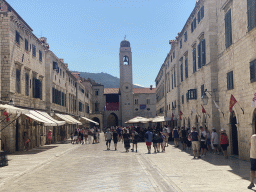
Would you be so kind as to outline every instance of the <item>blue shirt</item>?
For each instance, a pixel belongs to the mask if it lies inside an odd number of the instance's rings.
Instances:
[[[152,132],[148,131],[144,134],[147,134],[148,136],[148,138],[146,138],[146,142],[152,142],[152,138],[153,136]]]

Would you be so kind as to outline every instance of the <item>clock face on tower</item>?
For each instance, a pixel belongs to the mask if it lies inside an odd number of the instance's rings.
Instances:
[[[131,84],[129,83],[124,83],[122,86],[122,91],[125,92],[130,92],[132,88]]]

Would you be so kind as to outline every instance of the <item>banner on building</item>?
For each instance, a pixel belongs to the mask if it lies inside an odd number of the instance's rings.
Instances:
[[[146,105],[140,105],[140,110],[145,110],[146,109]]]
[[[234,106],[237,102],[237,101],[233,95],[231,93],[230,103],[229,107],[229,111],[232,112],[233,105]]]

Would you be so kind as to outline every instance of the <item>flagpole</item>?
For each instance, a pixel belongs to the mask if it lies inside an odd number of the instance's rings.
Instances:
[[[243,113],[244,115],[244,111],[240,105],[239,102],[237,102]]]

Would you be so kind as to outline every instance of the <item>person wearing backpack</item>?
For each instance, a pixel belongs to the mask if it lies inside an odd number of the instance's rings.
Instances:
[[[200,142],[200,137],[196,129],[196,127],[191,128],[194,130],[191,132],[192,139],[191,137],[192,145],[192,146],[194,157],[195,160],[196,156],[196,151],[197,153],[198,158],[201,158],[200,153],[200,145],[199,140]]]
[[[152,139],[153,135],[150,129],[148,129],[148,130],[145,134],[147,148],[148,150],[148,154],[152,153],[151,152],[151,147]]]
[[[181,138],[180,138],[183,149],[184,151],[186,149],[187,139],[187,130],[186,132],[185,127],[182,127],[181,132]]]

